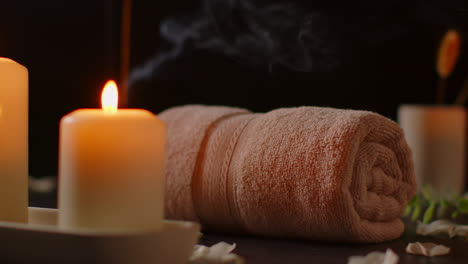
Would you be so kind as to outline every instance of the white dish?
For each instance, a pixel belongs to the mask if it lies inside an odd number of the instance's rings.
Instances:
[[[163,230],[158,232],[120,234],[104,234],[96,232],[72,231],[62,231],[57,226],[57,209],[50,209],[29,207],[29,223],[0,222],[0,263],[23,263],[72,264],[76,263],[97,264],[166,264],[186,264],[198,240],[200,227],[197,223],[177,221],[165,221]]]

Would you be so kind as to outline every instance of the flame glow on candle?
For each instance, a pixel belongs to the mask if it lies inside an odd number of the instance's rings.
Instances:
[[[105,85],[102,92],[101,98],[101,102],[103,111],[113,113],[117,111],[118,105],[118,90],[115,81],[111,80],[109,80]]]

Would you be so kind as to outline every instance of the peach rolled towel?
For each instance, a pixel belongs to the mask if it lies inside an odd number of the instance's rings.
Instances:
[[[407,203],[415,193],[416,186],[411,153],[400,127],[391,120],[371,112],[314,107],[284,108],[259,115],[238,108],[190,105],[169,109],[160,114],[160,118],[166,122],[168,129],[166,176],[166,214],[168,218],[200,222],[207,229],[231,232],[246,232],[259,235],[302,238],[318,240],[366,242],[377,242],[395,239],[403,233],[404,225],[400,218]]]

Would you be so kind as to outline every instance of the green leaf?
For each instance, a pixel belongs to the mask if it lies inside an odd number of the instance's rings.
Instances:
[[[420,196],[416,195],[409,201],[408,205],[413,206],[414,206],[419,203],[419,197]]]
[[[410,215],[412,208],[412,206],[408,204],[405,208],[404,214],[403,216],[405,217],[409,215]]]
[[[453,220],[454,219],[457,218],[459,215],[459,211],[454,211],[451,216]]]
[[[430,202],[429,206],[426,210],[423,216],[423,223],[425,224],[429,223],[432,219],[434,215],[434,213],[436,206],[437,203],[435,202]]]
[[[422,210],[422,206],[419,204],[415,204],[415,205],[411,218],[412,221],[414,222],[418,220],[420,216]]]
[[[422,187],[421,192],[422,194],[424,199],[428,201],[432,201],[432,192],[431,188],[427,185],[426,185]]]
[[[460,198],[458,201],[457,208],[460,212],[466,214],[464,213],[468,213],[468,199],[466,198]]]
[[[446,212],[450,205],[449,203],[444,200],[442,200],[439,202],[439,206],[437,206],[436,217],[439,218],[443,218]]]
[[[441,206],[445,208],[447,208],[451,206],[455,206],[453,204],[453,202],[446,200],[441,200]]]

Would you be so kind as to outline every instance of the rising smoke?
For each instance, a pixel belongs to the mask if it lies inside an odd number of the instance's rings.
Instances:
[[[214,53],[221,54],[257,70],[273,72],[276,68],[285,68],[293,71],[308,72],[319,72],[335,70],[351,53],[359,53],[398,38],[402,38],[416,31],[438,26],[442,28],[458,23],[455,19],[463,18],[463,14],[454,17],[449,12],[427,2],[397,0],[381,1],[337,1],[331,0],[322,5],[309,1],[265,0],[261,1],[247,0],[203,0],[199,14],[170,18],[163,22],[160,27],[161,37],[171,45],[169,50],[159,53],[142,66],[134,69],[131,75],[130,83],[157,75],[164,65],[173,61],[186,52],[193,50],[207,50]],[[445,4],[444,7],[462,12],[467,5],[456,6]]]

